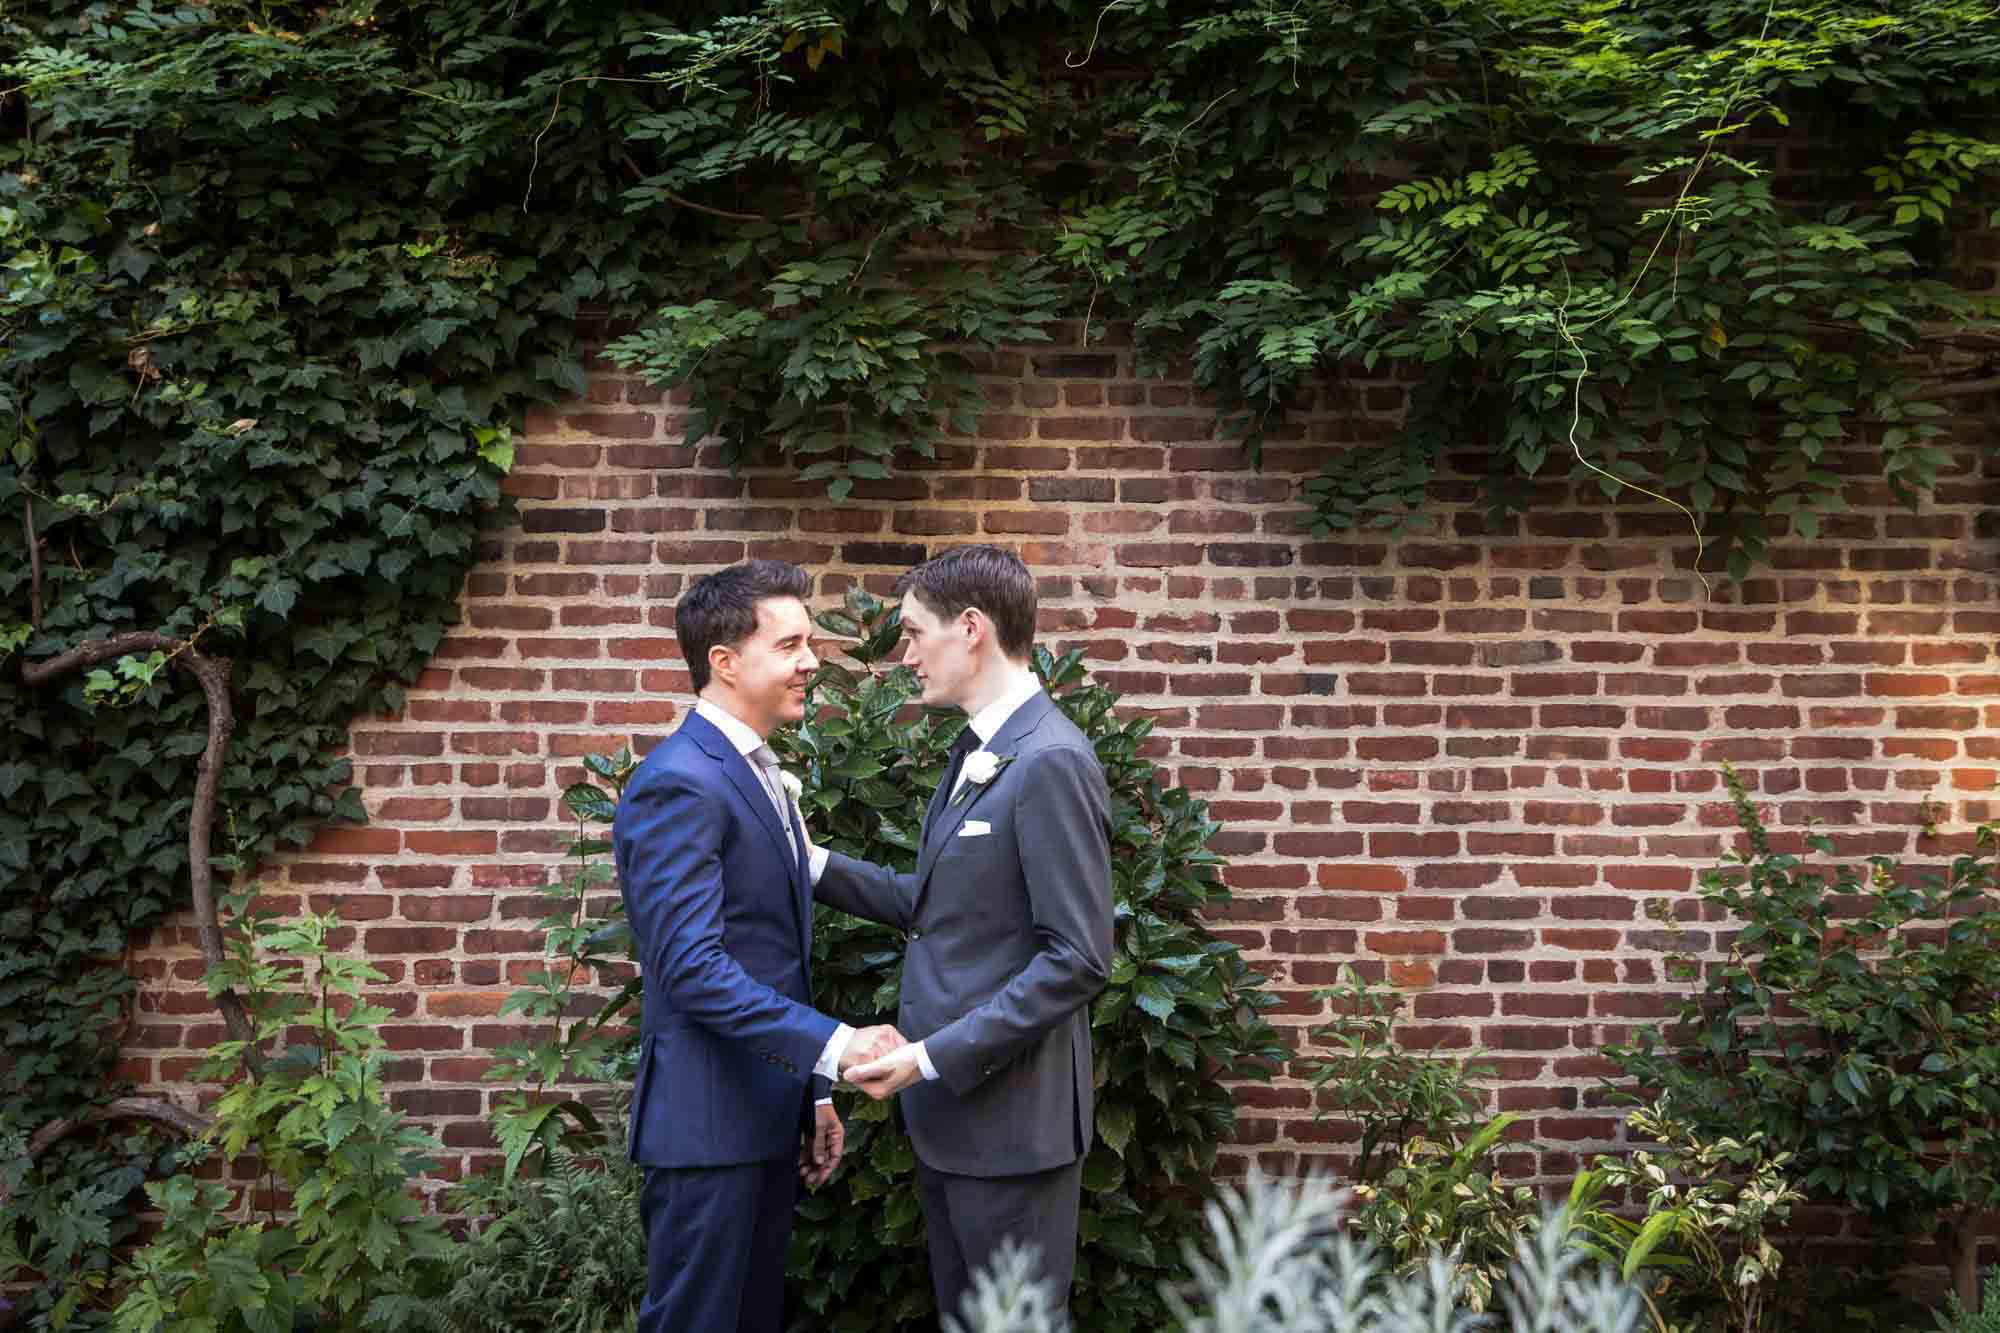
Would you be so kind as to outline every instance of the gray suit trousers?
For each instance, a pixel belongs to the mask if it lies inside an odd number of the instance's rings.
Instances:
[[[1053,1287],[1053,1308],[1066,1313],[1076,1259],[1082,1160],[1031,1175],[987,1178],[950,1174],[918,1161],[917,1182],[926,1228],[934,1288],[941,1321],[946,1314],[963,1317],[961,1306],[976,1274],[990,1266],[1002,1242],[1008,1238],[1041,1251],[1040,1276]]]

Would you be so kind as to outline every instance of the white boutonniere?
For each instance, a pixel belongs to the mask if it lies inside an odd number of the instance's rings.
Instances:
[[[952,799],[954,805],[965,798],[973,787],[986,785],[1013,760],[1014,755],[1003,756],[981,749],[967,754],[961,768],[962,783]]]
[[[791,772],[779,768],[778,773],[779,782],[791,801],[797,803],[802,797],[803,788],[801,780]]]

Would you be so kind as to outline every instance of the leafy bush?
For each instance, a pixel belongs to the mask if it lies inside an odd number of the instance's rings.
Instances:
[[[1664,1091],[1677,1117],[1701,1138],[1756,1138],[1796,1159],[1801,1189],[1868,1210],[1892,1233],[1920,1234],[1942,1220],[1958,1269],[1958,1291],[1969,1306],[1979,1297],[1970,1277],[1971,1236],[1956,1239],[1974,1214],[2000,1201],[2000,914],[1988,896],[1994,885],[1995,827],[1980,828],[1972,852],[1956,857],[1943,875],[1907,873],[1888,858],[1871,858],[1864,870],[1841,866],[1832,876],[1776,850],[1734,771],[1725,776],[1748,847],[1700,878],[1700,897],[1740,923],[1725,962],[1708,968],[1703,989],[1681,1006],[1681,1028],[1667,1036],[1641,1027],[1633,1044],[1609,1052],[1643,1084]],[[1806,846],[1824,858],[1836,854],[1832,839],[1813,833]]]
[[[1955,1291],[1948,1296],[1946,1307],[1935,1316],[1938,1333],[2000,1333],[2000,1267],[1988,1271],[1982,1291],[1980,1307],[1976,1312],[1968,1310]]]
[[[1345,1234],[1345,1196],[1313,1180],[1284,1182],[1253,1176],[1241,1190],[1229,1189],[1207,1207],[1207,1252],[1192,1238],[1184,1242],[1195,1281],[1166,1292],[1174,1322],[1147,1326],[1159,1333],[1470,1333],[1493,1322],[1464,1304],[1463,1277],[1447,1256],[1433,1252],[1412,1272],[1385,1272],[1374,1251]],[[1565,1243],[1568,1219],[1559,1210],[1542,1216],[1539,1225],[1519,1237],[1511,1249],[1503,1300],[1511,1333],[1636,1333],[1642,1316],[1639,1295],[1606,1271],[1587,1268],[1584,1254]],[[1046,1299],[1031,1291],[1034,1269],[1019,1250],[1009,1250],[977,1278],[953,1329],[968,1333],[1057,1333],[1062,1327],[1047,1316]]]
[[[28,1136],[15,1132],[0,1133],[0,1181],[6,1185],[7,1208],[0,1216],[0,1289],[36,1277],[12,1323],[1,1317],[0,1326],[81,1333],[108,1325],[119,1289],[114,1281],[115,1250],[129,1247],[139,1235],[139,1222],[129,1203],[148,1179],[175,1174],[183,1165],[184,1145],[148,1127],[112,1136],[105,1143],[79,1145],[59,1161],[63,1188],[49,1188],[53,1178],[40,1162],[28,1162]],[[0,1316],[10,1312],[0,1297]]]
[[[1625,1122],[1648,1146],[1625,1157],[1602,1156],[1574,1182],[1569,1207],[1574,1243],[1630,1280],[1649,1267],[1669,1274],[1649,1293],[1648,1304],[1664,1331],[1660,1306],[1720,1312],[1725,1333],[1754,1333],[1776,1326],[1774,1297],[1783,1257],[1769,1235],[1788,1220],[1792,1205],[1804,1197],[1788,1174],[1792,1154],[1768,1151],[1761,1134],[1705,1139],[1697,1134],[1665,1102],[1633,1111]],[[1642,1219],[1634,1220],[1595,1206],[1607,1188],[1645,1206]]]
[[[480,1230],[456,1251],[444,1295],[394,1306],[403,1327],[452,1333],[617,1333],[634,1328],[647,1280],[646,1239],[639,1215],[645,1172],[624,1158],[622,1125],[614,1121],[605,1127],[608,1150],[594,1157],[578,1157],[557,1144],[541,1161],[540,1174],[476,1180],[455,1201],[469,1214],[484,1220]]]
[[[338,917],[310,913],[286,922],[247,913],[248,894],[231,900],[241,916],[227,963],[207,977],[211,991],[234,987],[256,1023],[256,1041],[219,1043],[195,1073],[201,1079],[234,1079],[213,1106],[214,1120],[204,1139],[225,1166],[255,1162],[258,1182],[237,1202],[230,1187],[184,1174],[145,1187],[164,1219],[162,1229],[118,1274],[127,1289],[115,1315],[118,1333],[288,1333],[300,1317],[323,1329],[394,1328],[395,1298],[433,1293],[445,1277],[453,1245],[437,1217],[425,1214],[414,1186],[439,1144],[383,1101],[381,1070],[386,1052],[379,1028],[390,1012],[361,998],[362,985],[386,979],[376,969],[329,946]],[[196,1162],[207,1155],[198,1144],[188,1152]],[[305,1041],[277,1046],[303,1031]]]
[[[584,757],[585,778],[564,790],[563,807],[578,823],[570,848],[574,866],[536,889],[550,904],[552,912],[537,922],[553,965],[530,972],[499,1010],[502,1017],[515,1012],[550,1023],[547,1040],[513,1042],[500,1047],[485,1079],[525,1085],[497,1096],[491,1118],[503,1155],[503,1186],[530,1155],[564,1145],[581,1152],[610,1141],[593,1107],[580,1096],[551,1095],[556,1084],[576,1089],[597,1082],[629,1083],[637,1061],[636,1033],[625,1020],[637,1021],[641,988],[622,899],[616,892],[609,838],[591,835],[588,825],[611,826],[622,790],[637,766],[629,751],[608,756],[592,754]],[[595,1005],[584,1002],[579,987],[594,982],[613,983],[618,989]]]
[[[1313,991],[1315,997],[1330,1001],[1334,1017],[1311,1033],[1313,1041],[1339,1049],[1338,1055],[1294,1062],[1298,1070],[1320,1094],[1316,1119],[1330,1114],[1358,1123],[1361,1132],[1351,1179],[1364,1184],[1378,1179],[1389,1155],[1412,1136],[1434,1140],[1471,1126],[1484,1101],[1469,1079],[1493,1076],[1493,1067],[1421,1054],[1405,1049],[1395,1038],[1394,1025],[1405,1003],[1393,990],[1359,976],[1350,964],[1341,964],[1334,985]]]
[[[1444,1262],[1463,1291],[1464,1302],[1477,1313],[1487,1310],[1522,1237],[1528,1232],[1536,1215],[1533,1191],[1524,1185],[1506,1186],[1490,1159],[1506,1131],[1520,1116],[1504,1112],[1469,1134],[1452,1133],[1437,1141],[1417,1136],[1404,1141],[1378,1183],[1355,1186],[1354,1194],[1363,1201],[1351,1220],[1355,1231],[1379,1248],[1398,1275],[1409,1275]]]

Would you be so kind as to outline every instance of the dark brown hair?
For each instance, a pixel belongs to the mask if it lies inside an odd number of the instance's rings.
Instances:
[[[804,600],[810,592],[810,577],[797,566],[779,560],[759,559],[743,562],[695,579],[680,598],[675,611],[675,631],[697,694],[710,682],[709,651],[716,645],[735,647],[749,638],[757,627],[757,605],[764,600],[783,597]]]
[[[976,607],[993,623],[1001,649],[1010,659],[1025,660],[1032,649],[1036,627],[1037,597],[1035,580],[1019,557],[999,548],[983,544],[954,548],[908,571],[897,584],[898,593],[913,592],[924,607],[942,620],[953,619],[969,607]]]

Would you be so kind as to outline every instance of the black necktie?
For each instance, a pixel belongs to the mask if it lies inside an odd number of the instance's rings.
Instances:
[[[949,749],[950,763],[939,790],[948,801],[954,789],[966,757],[980,747],[981,743],[976,731],[968,725],[960,734]]]

